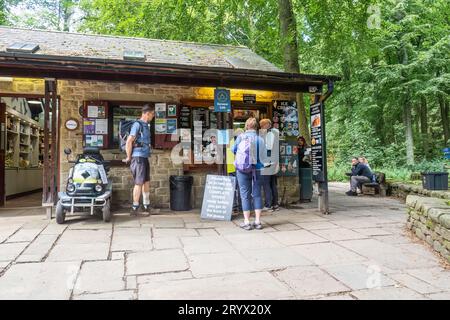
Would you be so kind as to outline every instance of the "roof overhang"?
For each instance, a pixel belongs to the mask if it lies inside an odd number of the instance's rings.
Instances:
[[[244,69],[235,69],[172,64],[151,63],[93,58],[46,55],[19,53],[0,52],[0,76],[39,78],[52,78],[68,80],[88,80],[167,84],[189,86],[226,87],[230,88],[244,89],[267,90],[285,92],[309,92],[310,88],[316,86],[321,93],[323,85],[339,80],[337,76],[318,75],[263,71]]]

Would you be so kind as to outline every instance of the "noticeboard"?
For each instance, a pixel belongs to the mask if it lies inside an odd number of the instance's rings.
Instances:
[[[231,221],[235,190],[236,182],[236,178],[231,176],[207,175],[201,213],[201,218],[206,219],[226,221]]]
[[[312,170],[313,180],[317,182],[325,182],[324,167],[324,161],[323,138],[323,121],[322,117],[323,113],[322,111],[323,105],[322,103],[317,103],[310,106],[311,126],[311,156]]]

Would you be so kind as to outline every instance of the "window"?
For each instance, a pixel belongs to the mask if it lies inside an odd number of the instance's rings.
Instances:
[[[135,120],[140,118],[141,114],[142,106],[112,106],[112,110],[111,115],[112,119],[112,136],[110,139],[110,145],[112,149],[120,148],[119,133],[119,124],[121,120]]]

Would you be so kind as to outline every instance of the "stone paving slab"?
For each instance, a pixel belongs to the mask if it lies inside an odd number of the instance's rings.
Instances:
[[[348,240],[361,239],[366,238],[368,237],[360,233],[358,233],[349,229],[341,228],[335,228],[331,229],[327,229],[315,230],[312,232],[319,236],[330,241]]]
[[[192,279],[193,277],[192,272],[190,271],[183,271],[179,272],[171,272],[158,274],[137,276],[137,282],[139,285],[141,284],[165,281],[179,280],[184,279]]]
[[[32,263],[12,265],[9,269],[0,279],[0,299],[28,300],[48,299],[53,300],[66,300],[70,298],[71,293],[80,266],[80,262],[46,262],[42,263]]]
[[[41,234],[36,238],[37,239],[30,244],[22,254],[18,257],[17,262],[39,262],[45,258],[54,244],[58,237],[55,233],[54,235],[48,234]]]
[[[202,254],[198,254],[189,256],[189,261],[190,269],[195,277],[205,277],[214,275],[218,275],[230,273],[243,273],[257,271],[256,267],[255,267],[239,253],[235,251],[231,252],[226,252]]]
[[[3,261],[7,261],[7,262],[15,260],[26,247],[26,246],[30,244],[26,242],[21,242],[17,243],[6,243],[0,244],[0,262]]]
[[[63,233],[58,242],[58,244],[63,244],[67,245],[76,244],[87,244],[108,243],[110,242],[111,236],[112,231],[108,230],[75,230],[69,229]]]
[[[421,294],[427,294],[438,293],[442,291],[442,289],[434,286],[424,281],[414,277],[408,274],[391,274],[390,277],[399,283],[403,286],[411,289]]]
[[[195,230],[197,229],[192,229],[172,228],[158,228],[153,230],[153,237],[157,238],[158,237],[184,236],[199,236],[199,233]]]
[[[200,237],[181,237],[181,241],[183,245],[183,249],[186,254],[189,255],[205,253],[229,252],[234,250],[233,246],[226,240],[222,237],[212,236],[204,236]]]
[[[412,290],[407,288],[387,287],[379,288],[368,289],[357,291],[353,291],[351,294],[360,300],[428,300],[428,298]]]
[[[133,275],[148,274],[181,271],[187,270],[189,268],[186,257],[182,250],[178,249],[172,249],[168,250],[162,250],[131,253],[127,255],[126,264],[126,275]]]
[[[339,228],[339,226],[327,221],[321,221],[317,222],[297,222],[296,224],[300,227],[307,230],[317,230],[326,229]]]
[[[249,261],[256,269],[261,270],[273,270],[282,269],[288,267],[301,266],[312,265],[313,263],[298,253],[290,247],[284,247],[286,248],[264,249],[250,250],[243,252],[245,259]]]
[[[73,300],[133,300],[137,299],[137,295],[135,291],[131,290],[123,290],[125,291],[110,292],[95,294],[86,294],[75,296],[74,295]]]
[[[275,272],[276,277],[290,286],[294,291],[298,298],[304,298],[310,296],[314,296],[322,294],[327,294],[351,291],[348,287],[341,283],[319,268],[310,266],[301,267],[289,268],[283,271]]]
[[[432,267],[434,268],[410,269],[405,271],[411,275],[443,290],[450,292],[450,270],[443,270],[442,268]]]
[[[302,244],[308,244],[312,243],[327,242],[328,240],[309,231],[305,230],[295,230],[293,231],[282,231],[274,233],[269,233],[272,237],[284,245],[289,246],[297,245]]]
[[[82,264],[81,269],[78,275],[73,294],[78,295],[90,293],[99,293],[113,291],[120,291],[125,289],[124,273],[125,267],[123,260],[119,260],[115,261],[100,261],[86,262]]]
[[[328,242],[329,243],[323,243],[309,244],[294,246],[293,245],[292,249],[299,253],[304,257],[312,261],[317,265],[327,265],[342,264],[346,264],[354,262],[359,262],[366,261],[366,258],[336,244]]]
[[[357,290],[374,288],[378,288],[395,285],[395,282],[387,276],[382,273],[377,266],[374,266],[362,264],[354,264],[350,265],[345,265],[323,266],[322,269],[329,273],[329,274],[342,283],[353,290]]]
[[[154,238],[152,239],[153,247],[158,250],[171,249],[182,248],[182,245],[178,237],[174,236],[169,236],[167,237],[162,237]]]
[[[241,233],[224,235],[224,238],[231,243],[233,247],[239,250],[243,251],[247,251],[259,249],[278,248],[282,247],[283,245],[277,241],[267,233],[259,232],[259,230],[248,231],[242,230],[246,232]]]
[[[145,228],[118,228],[114,230],[111,246],[111,251],[143,251],[152,250],[153,246],[151,240],[151,232],[150,228],[143,227]]]
[[[22,228],[8,239],[5,243],[20,242],[30,242],[34,240],[42,230],[43,229],[24,229]]]
[[[231,299],[235,300],[286,299],[292,299],[294,296],[287,286],[278,281],[269,272],[255,272],[229,275],[199,279],[190,279],[148,283],[139,286],[139,299],[150,300],[161,299],[172,300],[183,299],[187,297],[194,300],[226,300]]]
[[[83,261],[106,260],[109,255],[109,243],[97,243],[93,242],[86,244],[87,243],[76,244],[72,243],[70,244],[57,244],[51,251],[46,261],[78,261],[85,260]]]

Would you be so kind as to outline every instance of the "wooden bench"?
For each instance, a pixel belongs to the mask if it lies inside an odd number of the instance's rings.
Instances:
[[[362,185],[362,193],[365,195],[377,195],[381,197],[382,197],[386,196],[386,192],[387,188],[386,183],[386,178],[384,173],[380,172],[374,172],[374,173],[376,177],[376,182],[364,183]]]

